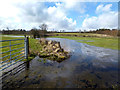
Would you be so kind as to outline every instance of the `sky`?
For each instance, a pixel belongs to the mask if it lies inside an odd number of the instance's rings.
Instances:
[[[73,31],[86,30],[86,31],[98,29],[103,28],[115,29],[118,28],[118,2],[102,2],[98,1],[94,2],[90,1],[91,2],[84,1],[66,0],[62,1],[58,0],[57,1],[53,0],[54,1],[50,2],[44,0],[40,1],[42,0],[0,0],[0,29],[6,29],[7,27],[10,29],[24,29],[29,30],[33,28],[39,28],[40,25],[44,23],[48,25],[48,31],[54,30],[58,31],[62,30],[69,31]]]

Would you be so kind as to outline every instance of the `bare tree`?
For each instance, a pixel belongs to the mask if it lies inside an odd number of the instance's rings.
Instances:
[[[43,24],[39,26],[41,31],[41,35],[40,36],[44,37],[46,35],[48,27],[47,24]]]
[[[84,30],[84,34],[86,31],[87,30]]]
[[[39,26],[41,30],[43,30],[47,31],[48,28],[46,27],[48,27],[47,24],[43,24]]]
[[[81,33],[81,29],[79,29],[79,33]]]
[[[9,27],[6,27],[7,30],[9,30]]]

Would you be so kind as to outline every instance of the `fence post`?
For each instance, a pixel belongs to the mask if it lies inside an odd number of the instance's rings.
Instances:
[[[29,63],[28,59],[29,49],[29,38],[27,37],[25,37],[25,58],[27,59],[26,64],[26,69],[29,69]]]
[[[29,38],[25,37],[25,57],[28,61],[28,39]]]
[[[29,51],[29,37],[27,37],[27,39],[28,45],[27,43],[28,47],[28,56],[30,54]]]

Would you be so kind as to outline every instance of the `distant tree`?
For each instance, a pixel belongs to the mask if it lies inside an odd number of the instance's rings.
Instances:
[[[53,27],[53,31],[54,33],[54,29]]]
[[[83,31],[86,32],[86,30]]]
[[[43,30],[47,31],[48,26],[46,25],[48,24],[43,24],[39,26],[41,30]]]
[[[9,27],[6,27],[7,30],[9,30]]]
[[[25,32],[27,30],[22,30]]]
[[[45,36],[47,32],[48,26],[47,24],[43,24],[39,26],[41,31],[40,34],[41,37],[44,37]]]
[[[38,32],[37,28],[32,28],[34,29],[30,29],[32,30],[30,31],[33,36],[33,38],[39,38],[40,34],[39,36],[39,30]]]
[[[62,32],[65,32],[65,30],[62,30]]]
[[[120,30],[117,31],[117,36],[119,36],[120,38]]]
[[[60,30],[60,32],[63,32],[63,30]]]
[[[79,33],[81,33],[81,29],[80,28]]]

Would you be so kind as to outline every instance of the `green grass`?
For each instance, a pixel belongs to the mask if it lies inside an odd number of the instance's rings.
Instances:
[[[83,36],[88,37],[92,36],[90,37],[114,37],[112,36],[106,35],[106,36],[103,34],[90,33],[71,33],[67,32],[69,33],[50,33],[53,35],[65,36],[69,35],[70,36],[75,36],[73,35],[79,36]]]
[[[71,36],[73,37],[67,36],[52,36],[55,38],[65,38],[75,40],[79,42],[88,44],[94,46],[108,48],[118,50],[118,38],[113,37],[105,38],[91,37],[75,37]],[[40,50],[41,52],[42,46],[41,47],[39,43],[38,45],[38,40],[36,39],[31,39],[30,37],[29,42],[30,46],[30,50],[31,56],[30,54],[29,59],[32,59],[35,55],[36,52],[37,54]],[[2,36],[2,40],[6,40],[17,39],[21,39],[25,37],[7,37],[3,35]],[[11,42],[12,45],[15,44],[19,43],[24,43],[24,40],[21,40],[17,41],[13,41]],[[3,42],[1,43],[0,41],[0,45],[4,46],[8,46],[10,43],[8,42]],[[0,51],[4,52],[10,50],[10,48],[11,47],[5,47],[7,48],[0,49]],[[22,45],[12,46],[12,47],[11,49],[16,49],[20,47],[22,47],[25,45],[23,44]],[[24,50],[24,47],[23,49],[12,51],[11,54],[17,52],[21,50]],[[2,57],[10,54],[9,51],[8,53],[2,54]],[[2,59],[2,61],[6,60],[11,57],[5,57],[7,58]],[[19,53],[12,56],[12,57],[16,57],[14,56],[18,55],[23,53]],[[88,42],[89,40],[92,41],[94,42]],[[79,41],[79,40],[83,40],[84,41]],[[17,59],[15,58],[12,60]],[[18,56],[17,58],[19,58]]]
[[[2,36],[2,40],[6,40],[17,39],[23,39],[21,38],[6,37]],[[25,45],[23,44],[19,45],[13,46],[12,45],[11,50],[19,48],[19,47],[23,47]],[[21,40],[19,41],[11,41],[11,45],[19,43],[23,43],[25,41]],[[10,42],[0,42],[0,45],[5,46],[9,46],[10,44]],[[6,48],[2,48],[0,51],[4,52],[7,51],[9,51],[10,49],[10,47],[4,47]],[[11,52],[9,52],[2,54],[2,58],[3,57],[7,55],[10,55],[10,53]],[[13,54],[11,58],[15,57],[15,56],[23,53],[18,53],[14,55]],[[14,50],[13,52],[12,50],[11,54],[12,54],[19,51],[20,50]],[[3,59],[2,60],[2,61],[6,60],[10,58],[10,56],[7,57]],[[15,60],[16,58],[12,59]],[[23,49],[19,49],[21,50]],[[20,57],[16,57],[18,58]]]
[[[34,39],[30,38],[29,40],[30,50],[31,54],[37,53],[39,53],[37,52],[42,50],[42,47],[39,43],[37,39]]]
[[[118,38],[114,37],[114,38],[112,37],[110,38],[111,37],[107,38],[103,37],[105,38],[91,37],[77,37],[63,36],[51,36],[54,38],[65,38],[75,40],[77,40],[78,42],[85,43],[89,45],[100,47],[108,48],[117,50],[120,50],[120,48],[118,49]],[[94,41],[92,42],[87,42],[89,41]],[[79,41],[80,40],[84,40],[83,41]]]
[[[25,36],[23,34],[19,34],[17,35],[13,34],[7,35],[8,34],[3,34],[1,35],[5,37],[6,35],[6,37],[9,36]],[[28,36],[33,36],[31,35],[25,35]]]
[[[24,46],[24,40],[20,40],[16,41],[11,41],[11,45],[19,43],[23,43],[23,44],[14,46],[11,47],[11,50],[16,49],[21,47],[25,47]],[[35,39],[29,39],[30,45],[30,50],[34,50],[33,51],[36,49],[35,44],[36,46],[36,41],[38,40]],[[6,40],[19,39],[24,39],[24,37],[7,37],[3,35],[2,36],[2,40]],[[24,55],[24,53],[25,52],[22,52],[18,53],[14,55],[13,54],[11,58],[14,58],[12,59],[14,60],[21,57],[21,56],[25,56]],[[0,46],[9,46],[10,44],[10,42],[0,42]],[[10,49],[10,47],[7,47],[0,49],[1,52],[9,51]],[[21,49],[12,51],[11,54],[24,50],[24,48]],[[7,55],[10,55],[10,52],[2,54],[2,58],[3,57]],[[0,59],[0,61],[4,61],[10,58],[10,56],[7,57],[3,59]],[[30,55],[28,58],[28,60],[35,58],[34,57]],[[23,55],[19,56],[15,58],[12,57],[14,57],[18,55],[21,55],[19,54],[23,54]],[[25,59],[21,61],[26,61],[26,59]]]

